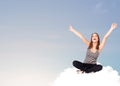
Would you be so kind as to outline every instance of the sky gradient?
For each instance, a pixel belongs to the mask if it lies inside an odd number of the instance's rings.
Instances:
[[[3,81],[0,86],[49,86],[56,78],[65,68],[72,67],[72,61],[76,59],[82,61],[85,57],[87,47],[84,44],[80,39],[68,30],[68,27],[71,23],[76,30],[81,32],[86,38],[90,40],[90,35],[94,32],[98,32],[100,36],[101,40],[106,32],[110,29],[111,23],[115,22],[118,24],[118,28],[114,31],[112,33],[108,39],[105,47],[99,57],[98,62],[104,66],[108,65],[112,67],[120,73],[120,52],[119,47],[120,41],[119,37],[120,33],[119,27],[120,19],[120,10],[119,12],[120,4],[120,0],[86,0],[30,0],[0,0],[0,57],[0,81]]]

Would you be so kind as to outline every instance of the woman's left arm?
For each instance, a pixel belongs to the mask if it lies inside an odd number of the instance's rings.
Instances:
[[[105,44],[107,39],[113,30],[117,28],[117,24],[116,23],[112,23],[111,27],[108,32],[107,32],[103,38],[103,39],[99,47],[99,51],[101,51],[103,48]]]

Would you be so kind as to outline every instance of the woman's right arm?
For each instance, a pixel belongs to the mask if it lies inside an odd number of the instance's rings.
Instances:
[[[88,46],[89,46],[90,42],[79,32],[77,32],[70,24],[69,29],[69,30],[79,37],[80,38],[81,38],[84,43]]]

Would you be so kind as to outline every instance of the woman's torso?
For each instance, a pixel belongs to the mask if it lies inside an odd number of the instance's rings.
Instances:
[[[86,57],[84,61],[84,63],[95,64],[96,64],[98,56],[99,56],[99,50],[96,50],[96,52],[92,52],[91,49],[87,49]]]

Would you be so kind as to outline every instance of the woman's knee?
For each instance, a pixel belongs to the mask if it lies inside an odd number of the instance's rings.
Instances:
[[[103,66],[101,65],[97,65],[100,67],[98,67],[101,71],[103,68]]]
[[[79,62],[75,60],[72,62],[73,66],[74,66]]]
[[[99,71],[103,69],[103,66],[102,65],[98,65],[94,68],[96,68],[95,72]]]

